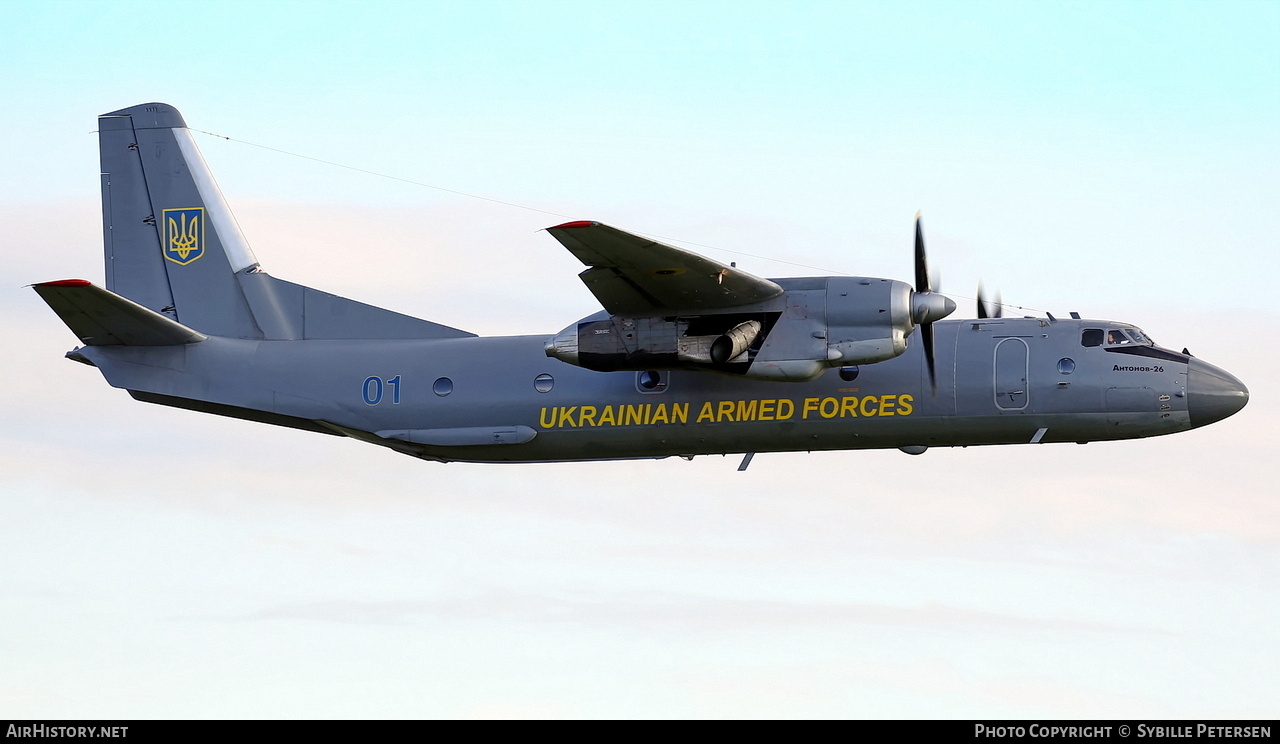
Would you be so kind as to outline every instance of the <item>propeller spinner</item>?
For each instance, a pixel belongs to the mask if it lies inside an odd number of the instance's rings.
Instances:
[[[921,216],[918,211],[915,220],[915,290],[911,296],[912,320],[919,326],[932,390],[935,395],[937,390],[935,364],[934,338],[932,323],[946,317],[957,308],[951,299],[939,293],[934,292],[930,281],[921,223]]]

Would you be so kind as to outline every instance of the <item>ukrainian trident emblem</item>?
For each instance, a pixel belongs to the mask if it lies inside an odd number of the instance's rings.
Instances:
[[[164,256],[168,260],[181,265],[187,265],[199,259],[204,254],[204,221],[205,217],[203,208],[163,209],[162,220],[164,227]]]

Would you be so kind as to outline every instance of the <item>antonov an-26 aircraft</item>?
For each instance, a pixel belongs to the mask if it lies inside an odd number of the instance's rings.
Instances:
[[[945,320],[956,304],[931,289],[919,219],[915,237],[915,286],[888,279],[843,276],[769,279],[593,221],[568,222],[547,230],[589,268],[579,275],[605,309],[552,335],[486,337],[371,306],[272,277],[259,268],[177,109],[151,102],[99,117],[106,288],[81,280],[51,281],[33,287],[83,343],[66,356],[99,369],[107,381],[138,400],[358,439],[427,460],[485,462],[572,461],[743,453],[742,470],[757,452],[895,448],[917,455],[932,446],[1100,441],[1164,435],[1213,423],[1243,408],[1249,393],[1236,377],[1194,357],[1157,346],[1133,324],[1099,320],[1008,317],[979,298],[977,319]]]

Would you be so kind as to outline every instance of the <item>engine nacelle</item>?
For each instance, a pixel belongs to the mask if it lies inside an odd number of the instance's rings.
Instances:
[[[913,290],[910,285],[900,281],[852,277],[831,277],[828,281],[826,303],[828,360],[831,366],[875,363],[896,357],[906,351],[906,339],[917,327],[912,315]]]
[[[545,345],[547,355],[578,366],[600,371],[698,368],[761,379],[793,381],[811,380],[832,367],[877,363],[901,355],[918,324],[937,320],[955,309],[951,300],[932,292],[916,293],[909,284],[895,280],[852,277],[777,280],[787,293],[769,304],[744,312],[682,317],[630,317],[597,315],[569,326]]]

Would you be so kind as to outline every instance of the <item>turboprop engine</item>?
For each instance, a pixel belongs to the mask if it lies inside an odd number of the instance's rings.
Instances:
[[[826,277],[807,279],[776,279],[787,292],[754,313],[733,313],[671,318],[607,316],[603,312],[567,327],[546,344],[546,354],[572,364],[599,371],[697,368],[762,379],[781,380],[810,380],[831,367],[873,363],[897,357],[907,349],[907,338],[919,327],[946,316],[956,307],[950,299],[932,292],[920,293],[901,281],[852,277]]]
[[[637,290],[641,281],[655,292],[668,289],[660,282],[693,273],[684,267],[658,268],[628,275],[583,246],[575,236],[582,229],[607,230],[606,236],[631,236],[595,223],[569,223],[554,229],[558,238],[577,249],[593,267],[582,275],[585,282],[601,294],[612,309],[584,319],[564,329],[545,344],[546,355],[596,371],[699,369],[760,379],[801,381],[813,379],[831,367],[875,363],[896,357],[906,350],[908,337],[918,329],[930,377],[934,377],[932,324],[955,310],[954,301],[932,290],[925,259],[923,238],[917,214],[915,255],[916,285],[887,279],[852,277],[783,278],[767,280],[749,277],[760,290],[735,295],[753,301],[729,306],[720,299],[742,275],[734,275],[734,269],[661,245],[666,261],[673,255],[690,259],[695,271],[711,271],[672,293],[669,303],[661,303]],[[637,239],[622,247],[639,253],[659,244]],[[691,310],[701,302],[705,308]]]

